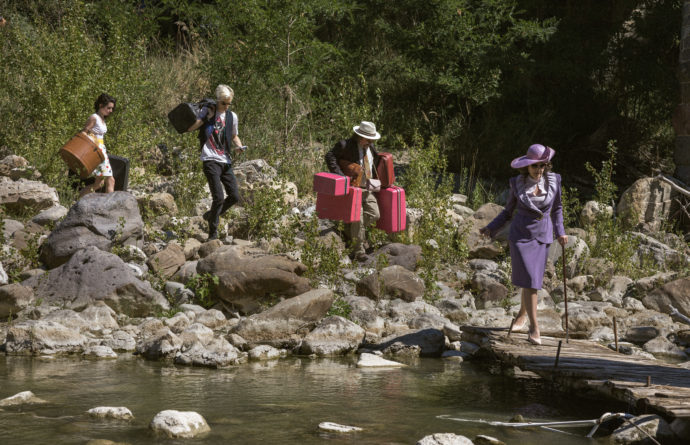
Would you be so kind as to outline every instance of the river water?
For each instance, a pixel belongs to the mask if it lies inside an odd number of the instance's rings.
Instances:
[[[82,360],[73,357],[43,358],[0,356],[0,399],[28,390],[50,403],[0,411],[0,441],[3,445],[26,444],[83,444],[95,438],[134,444],[413,444],[430,433],[451,432],[473,438],[478,434],[490,435],[511,444],[593,444],[584,438],[587,429],[568,429],[575,435],[539,430],[518,430],[491,426],[473,421],[480,420],[508,421],[515,413],[522,413],[527,420],[542,421],[594,419],[606,410],[606,405],[557,394],[541,381],[494,375],[476,364],[451,362],[438,359],[418,359],[401,369],[364,369],[356,367],[356,356],[334,359],[314,359],[293,357],[266,363],[251,363],[231,369],[212,369],[177,366],[124,355],[114,360]],[[199,412],[210,425],[212,431],[203,437],[187,440],[173,440],[154,436],[147,426],[156,413],[167,409]],[[83,414],[96,406],[126,406],[136,417],[132,422],[92,420]],[[361,427],[364,431],[348,435],[320,432],[317,425],[325,421]],[[439,416],[468,419],[474,422],[456,422]]]

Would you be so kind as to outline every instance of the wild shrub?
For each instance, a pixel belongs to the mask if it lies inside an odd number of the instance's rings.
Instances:
[[[184,286],[194,292],[195,298],[195,303],[196,303],[207,309],[213,306],[217,302],[212,298],[216,288],[219,283],[219,277],[209,273],[205,273],[201,274],[196,274],[189,279]]]
[[[450,216],[452,209],[451,195],[452,189],[452,178],[446,172],[447,161],[440,148],[438,138],[434,137],[425,144],[419,136],[415,136],[414,144],[405,147],[410,157],[409,166],[400,180],[406,191],[408,207],[418,209],[420,216],[414,227],[409,229],[403,237],[409,242],[420,245],[422,249],[422,259],[420,265],[420,276],[424,279],[427,297],[433,295],[436,289],[437,273],[442,265],[459,261],[467,257],[466,232],[454,225]]]

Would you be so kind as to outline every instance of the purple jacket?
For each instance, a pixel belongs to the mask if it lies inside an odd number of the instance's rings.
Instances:
[[[510,179],[510,193],[504,210],[486,226],[489,230],[492,237],[512,218],[509,236],[510,242],[521,242],[535,240],[550,245],[553,241],[553,233],[555,229],[556,236],[565,235],[563,220],[561,196],[561,178],[558,174],[550,172],[544,176],[547,192],[547,196],[538,209],[531,201],[526,192],[525,176],[519,175]]]

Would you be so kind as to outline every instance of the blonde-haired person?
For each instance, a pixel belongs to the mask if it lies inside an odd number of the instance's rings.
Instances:
[[[110,193],[114,191],[115,183],[111,166],[104,142],[104,136],[108,130],[105,121],[115,108],[116,100],[107,94],[103,93],[97,99],[94,104],[95,113],[89,116],[85,125],[81,132],[95,140],[104,157],[104,161],[96,167],[92,174],[95,178],[94,183],[86,187],[80,191],[80,197],[84,195],[102,188],[105,182],[106,193]]]
[[[239,201],[239,190],[236,178],[232,169],[232,148],[239,153],[245,149],[238,135],[238,117],[229,107],[234,97],[234,91],[227,85],[221,84],[215,89],[216,106],[203,107],[200,111],[196,121],[187,131],[193,131],[199,129],[199,139],[201,147],[201,159],[203,163],[203,171],[207,179],[212,198],[211,208],[203,215],[208,224],[208,240],[217,239],[219,219],[230,207]]]

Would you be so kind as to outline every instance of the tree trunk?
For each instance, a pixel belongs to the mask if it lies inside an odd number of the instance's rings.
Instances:
[[[679,63],[679,78],[681,90],[681,102],[677,108],[674,117],[674,127],[676,134],[676,145],[674,155],[674,159],[676,167],[675,176],[686,184],[690,184],[690,0],[685,0],[682,9],[682,21]]]

